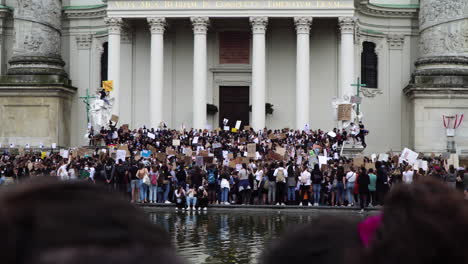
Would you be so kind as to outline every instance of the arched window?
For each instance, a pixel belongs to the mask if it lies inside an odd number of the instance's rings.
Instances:
[[[100,60],[101,66],[101,84],[103,80],[104,81],[108,80],[108,42],[105,42],[103,45],[103,52],[101,56],[101,62]]]
[[[361,55],[361,72],[362,82],[368,86],[365,87],[372,88],[378,88],[378,59],[377,55],[375,51],[376,46],[374,43],[365,41],[367,42],[363,42],[363,51]]]

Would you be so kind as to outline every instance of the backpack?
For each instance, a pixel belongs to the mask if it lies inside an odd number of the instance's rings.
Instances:
[[[209,170],[208,173],[208,182],[209,184],[213,184],[216,183],[216,179],[215,174],[213,170]]]
[[[156,173],[152,173],[151,176],[151,184],[154,186],[158,185],[157,184],[157,178],[158,178]]]
[[[285,178],[284,169],[278,169],[277,175],[276,178],[276,182],[284,182]]]
[[[269,181],[267,177],[263,177],[262,181],[260,186],[265,190],[268,190],[269,188]]]

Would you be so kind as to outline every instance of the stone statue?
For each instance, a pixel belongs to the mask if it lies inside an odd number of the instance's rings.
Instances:
[[[106,98],[98,97],[91,103],[91,107],[89,112],[90,116],[90,120],[92,127],[99,130],[102,127],[107,127],[109,124],[109,120],[111,119],[112,113],[112,107],[114,103],[114,98]]]

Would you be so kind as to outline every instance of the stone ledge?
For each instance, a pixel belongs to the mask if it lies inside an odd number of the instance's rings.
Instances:
[[[464,99],[468,98],[468,88],[460,88],[446,87],[448,88],[440,87],[416,87],[413,85],[409,85],[403,90],[404,94],[410,98],[410,99],[421,98],[443,99],[456,98]]]

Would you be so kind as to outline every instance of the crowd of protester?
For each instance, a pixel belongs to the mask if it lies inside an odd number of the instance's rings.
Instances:
[[[78,155],[77,150],[72,150],[64,157],[63,153],[49,153],[45,156],[40,153],[31,152],[14,154],[5,151],[0,158],[0,184],[8,184],[39,176],[51,176],[66,180],[79,180],[102,184],[127,196],[130,201],[136,203],[175,203],[178,210],[206,210],[209,204],[275,205],[324,206],[359,206],[363,211],[366,207],[383,205],[384,198],[391,188],[401,183],[411,183],[427,177],[432,177],[462,192],[468,192],[468,171],[462,167],[457,168],[438,157],[424,158],[428,163],[427,171],[421,168],[414,170],[412,166],[389,155],[388,160],[377,161],[366,157],[363,163],[359,164],[340,155],[342,145],[351,133],[335,129],[331,132],[315,131],[266,130],[258,132],[251,130],[235,132],[225,131],[180,131],[164,129],[158,130],[144,128],[132,131],[124,126],[100,131],[107,148],[97,148],[85,155]],[[118,160],[114,150],[124,146],[127,156]],[[254,157],[247,155],[247,144],[256,144]],[[326,157],[326,164],[320,164],[319,156]],[[148,151],[149,156],[143,158],[142,151]],[[208,156],[198,159],[203,151]],[[279,149],[283,149],[284,154],[278,154]],[[187,154],[188,149],[195,154]]]

